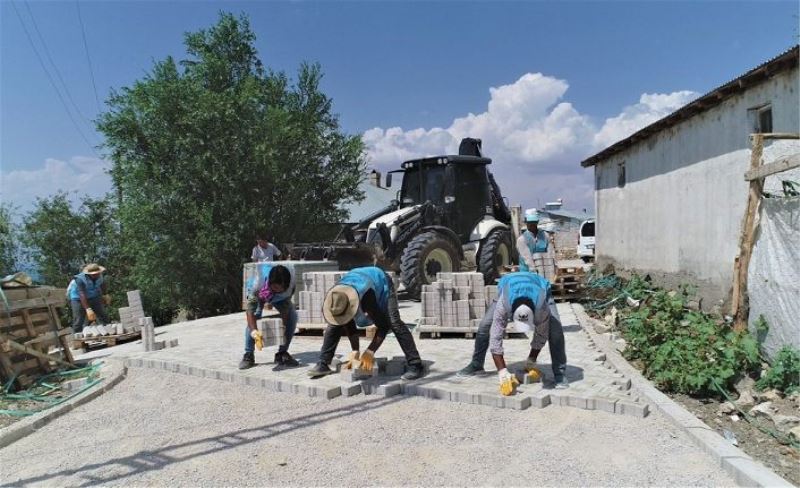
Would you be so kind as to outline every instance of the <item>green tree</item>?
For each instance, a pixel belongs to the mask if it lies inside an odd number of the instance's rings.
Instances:
[[[361,198],[357,188],[365,166],[361,137],[344,134],[332,109],[332,100],[320,90],[321,72],[319,65],[301,65],[294,83],[284,73],[265,70],[255,48],[255,37],[247,18],[222,13],[216,26],[185,35],[187,58],[178,62],[170,57],[155,64],[150,74],[113,94],[108,101],[109,110],[100,117],[97,128],[106,136],[106,146],[113,164],[112,177],[119,194],[119,214],[124,255],[130,264],[130,281],[140,288],[151,307],[164,310],[182,307],[197,317],[240,310],[242,270],[257,231],[267,231],[281,241],[319,238],[324,224],[343,220],[340,203]]]
[[[95,199],[88,197],[83,198],[78,208],[74,208],[65,192],[61,192],[51,197],[37,199],[34,209],[23,218],[22,241],[26,245],[29,261],[37,267],[42,282],[50,285],[66,287],[71,277],[79,271],[87,262],[98,262],[113,269],[113,253],[118,244],[118,227],[116,223],[114,208],[109,199]]]
[[[13,215],[12,208],[5,204],[0,204],[0,277],[16,272],[18,264],[17,254],[19,250],[18,241],[18,230],[13,221]]]

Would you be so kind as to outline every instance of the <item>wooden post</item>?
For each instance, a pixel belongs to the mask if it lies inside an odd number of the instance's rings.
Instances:
[[[748,200],[742,223],[742,229],[739,246],[739,253],[735,262],[731,314],[734,320],[734,330],[741,331],[747,329],[749,306],[747,292],[747,277],[757,229],[759,208],[763,187],[763,178],[756,178],[750,181]],[[751,144],[751,158],[750,171],[755,171],[761,165],[764,139],[763,134],[753,134]]]
[[[522,208],[519,204],[511,207],[511,215],[513,236],[514,240],[513,245],[516,246],[516,241],[521,234],[521,222]]]

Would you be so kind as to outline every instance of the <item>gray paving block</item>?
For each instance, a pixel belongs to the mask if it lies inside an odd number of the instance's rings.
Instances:
[[[523,410],[531,407],[532,403],[531,397],[527,396],[513,395],[515,396],[503,397],[503,404],[504,408],[508,408],[518,410]]]
[[[586,396],[573,393],[566,396],[567,401],[567,405],[571,407],[578,408],[586,410],[595,410],[595,404],[594,400]]]
[[[397,395],[401,393],[402,387],[401,383],[386,383],[388,384],[379,385],[377,388],[376,393],[385,397],[389,397]]]
[[[623,401],[618,401],[616,408],[616,413],[626,415],[642,418],[646,417],[649,412],[649,406],[645,404],[636,403]]]
[[[701,449],[714,458],[717,463],[722,466],[723,458],[750,457],[734,446],[720,435],[708,428],[694,428],[687,428],[686,431],[692,439]]]
[[[595,410],[601,410],[610,413],[615,413],[616,405],[619,400],[609,398],[605,396],[591,396],[594,402]]]
[[[342,396],[347,397],[353,396],[358,394],[362,392],[362,388],[361,383],[356,382],[354,383],[348,383],[340,386]]]
[[[451,401],[470,404],[480,404],[480,397],[478,394],[471,392],[455,391],[451,393]]]
[[[428,385],[419,385],[411,383],[407,383],[402,385],[403,394],[410,396],[421,396],[426,398],[444,400],[450,401],[451,397],[451,392],[443,388],[439,388]]]
[[[189,372],[190,368],[188,365],[184,364],[181,364],[180,363],[178,372],[181,374],[187,375],[191,374]]]
[[[551,395],[548,393],[542,391],[530,396],[531,400],[531,406],[535,408],[544,408],[548,406],[552,403]]]
[[[359,369],[354,368],[352,369],[342,369],[339,374],[342,381],[346,383],[351,383],[355,381],[366,379],[370,378],[372,375],[363,371]]]
[[[483,393],[479,395],[479,400],[481,405],[497,407],[498,408],[503,408],[503,397],[499,395],[495,394],[485,394]]]

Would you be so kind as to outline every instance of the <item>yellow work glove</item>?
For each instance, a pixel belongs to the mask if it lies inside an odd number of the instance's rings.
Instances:
[[[527,374],[531,381],[536,382],[540,382],[543,376],[542,372],[538,368],[535,361],[531,359],[527,359],[524,370],[528,373]]]
[[[500,385],[500,393],[505,396],[513,395],[516,387],[519,383],[515,376],[511,373],[505,368],[504,368],[498,372],[499,381]]]
[[[360,364],[359,369],[363,371],[371,373],[374,365],[374,352],[368,349],[360,356]]]
[[[360,357],[359,351],[351,351],[348,356],[347,360],[342,364],[342,369],[353,369],[354,365],[358,365]]]
[[[87,320],[89,323],[96,321],[96,315],[92,308],[87,308],[86,310],[86,314]]]
[[[255,346],[259,351],[263,349],[263,337],[260,331],[256,330],[252,330],[250,333],[251,337],[255,340]]]
[[[106,294],[107,295],[103,295],[103,300],[106,305],[111,305],[111,302],[112,300],[110,295]]]

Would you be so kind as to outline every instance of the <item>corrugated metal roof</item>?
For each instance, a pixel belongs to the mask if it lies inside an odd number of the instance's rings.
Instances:
[[[594,215],[587,212],[581,212],[559,209],[554,209],[550,210],[546,209],[540,209],[539,212],[540,214],[571,219],[578,221],[582,221],[588,219],[594,218]]]
[[[341,206],[343,209],[349,211],[349,217],[346,222],[354,223],[358,222],[375,212],[387,206],[391,200],[395,198],[396,190],[378,187],[371,183],[368,179],[359,184],[359,189],[364,192],[365,198],[360,202],[353,203]]]
[[[744,91],[751,86],[786,70],[796,67],[800,64],[800,44],[795,46],[754,68],[742,75],[716,88],[665,117],[653,123],[581,162],[581,167],[588,167],[604,160],[617,153],[622,151],[660,131],[675,125],[680,122],[720,104],[725,100]]]

